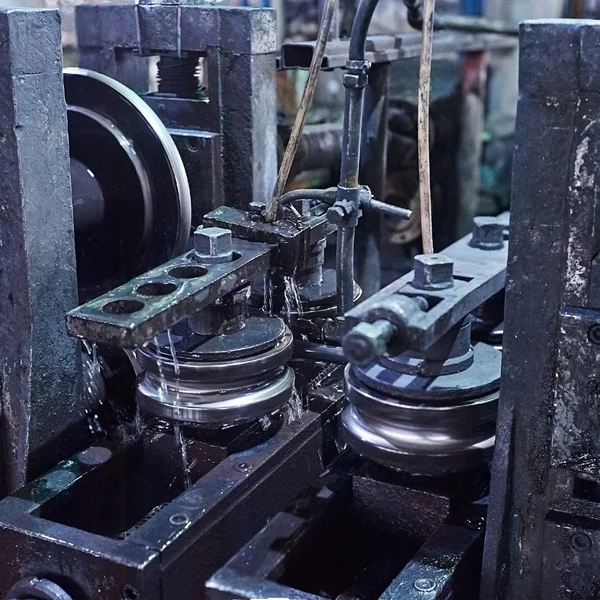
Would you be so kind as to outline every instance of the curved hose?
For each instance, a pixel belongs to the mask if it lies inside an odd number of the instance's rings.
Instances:
[[[351,34],[349,49],[349,60],[364,60],[367,34],[374,12],[379,0],[361,0],[353,24]]]

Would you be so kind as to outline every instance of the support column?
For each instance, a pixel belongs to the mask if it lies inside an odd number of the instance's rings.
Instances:
[[[377,200],[384,201],[387,170],[388,112],[389,86],[389,63],[374,64],[369,71],[368,85],[365,91],[365,105],[363,122],[360,183],[368,186]],[[356,241],[356,278],[363,291],[363,298],[371,296],[381,288],[381,251],[380,247],[382,223],[380,214],[375,211],[365,211],[359,222]]]
[[[600,352],[600,294],[595,284],[600,280],[597,257],[600,246],[600,198],[597,187],[600,152],[600,22],[546,20],[525,22],[520,29],[520,95],[517,116],[507,282],[501,393],[482,578],[483,600],[558,599],[569,596],[583,598],[595,596],[600,581],[599,536],[600,503],[586,500],[577,489],[594,489],[600,482],[600,399],[597,370]]]
[[[77,304],[77,293],[66,114],[63,85],[60,18],[58,11],[31,9],[0,9],[0,231],[0,343],[2,422],[6,471],[5,491],[12,491],[23,485],[29,476],[38,474],[71,452],[80,436],[77,426],[84,416],[81,404],[81,361],[76,342],[67,336],[64,317]]]

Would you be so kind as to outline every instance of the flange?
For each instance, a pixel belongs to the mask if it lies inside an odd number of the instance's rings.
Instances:
[[[280,408],[291,398],[294,386],[294,372],[285,366],[292,354],[293,336],[281,319],[270,317],[249,317],[242,330],[211,337],[193,347],[187,340],[175,341],[167,352],[161,341],[136,350],[136,356],[145,370],[138,383],[137,398],[139,405],[148,412],[165,419],[202,424],[230,424],[255,419]]]

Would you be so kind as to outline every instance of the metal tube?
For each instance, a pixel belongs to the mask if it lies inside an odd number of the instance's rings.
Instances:
[[[408,221],[412,216],[412,211],[404,208],[392,205],[376,200],[372,199],[369,203],[364,205],[364,208],[373,210],[381,214],[387,215],[391,217],[400,218]]]
[[[360,158],[361,132],[363,110],[364,88],[351,88],[346,90],[344,124],[343,147],[344,151],[342,156],[340,181],[342,186],[348,188],[354,188],[358,186],[358,178]]]
[[[360,155],[362,120],[364,97],[364,84],[353,85],[347,85],[345,80],[346,93],[345,98],[343,149],[341,166],[340,187],[347,188],[358,188],[358,178],[360,162]],[[336,264],[337,278],[337,297],[338,313],[342,314],[353,307],[354,293],[354,246],[355,234],[354,227],[339,227],[338,231]],[[379,0],[361,0],[352,28],[349,50],[349,65],[364,62],[366,41],[369,25]]]
[[[352,29],[349,50],[349,60],[364,60],[366,40],[368,31],[372,18],[374,12],[379,0],[361,0],[357,10]]]
[[[336,199],[336,189],[301,189],[299,190],[294,190],[286,193],[280,197],[280,205],[283,205],[298,201],[307,200],[318,200],[331,205]]]
[[[315,200],[323,202],[325,204],[330,205],[335,202],[337,193],[334,187],[327,189],[305,189],[295,190],[285,193],[280,199],[280,204],[285,205],[293,202],[307,200]],[[366,210],[371,210],[393,217],[407,220],[411,218],[412,214],[411,210],[384,203],[373,198],[367,199],[360,198],[360,207]]]
[[[338,314],[342,315],[354,307],[354,251],[355,231],[355,227],[339,227],[338,231],[336,255],[337,287],[337,302]]]
[[[345,364],[348,362],[345,357],[341,347],[332,346],[299,340],[294,340],[294,358],[313,360],[319,362],[328,362],[338,364]]]
[[[447,29],[459,31],[466,31],[476,33],[496,33],[514,36],[519,35],[519,30],[518,25],[499,20],[460,15],[436,15],[434,19],[434,29]],[[421,0],[403,0],[408,12],[407,16],[409,24],[416,29],[422,29],[423,23],[423,8]]]
[[[372,65],[369,74],[368,83],[365,92],[361,147],[361,183],[367,186],[372,194],[369,204],[361,198],[360,207],[374,209],[364,211],[359,223],[356,244],[356,256],[355,275],[362,292],[363,300],[381,289],[381,238],[382,216],[377,204],[373,204],[374,198],[384,199],[385,195],[387,168],[388,127],[389,63]]]

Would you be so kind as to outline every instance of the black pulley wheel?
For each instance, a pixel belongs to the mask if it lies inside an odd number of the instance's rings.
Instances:
[[[188,180],[181,158],[169,133],[157,115],[135,92],[105,75],[82,69],[64,69],[64,80],[67,105],[78,278],[81,301],[87,301],[184,252],[189,238],[191,223],[191,202]]]

